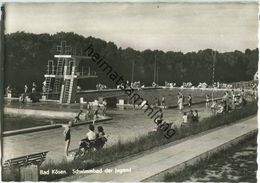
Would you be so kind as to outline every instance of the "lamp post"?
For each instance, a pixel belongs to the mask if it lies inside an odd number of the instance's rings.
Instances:
[[[216,55],[216,51],[214,51],[212,50],[213,65],[212,66],[212,84],[213,88],[212,93],[212,102],[214,98],[214,88],[215,74],[215,69]]]
[[[133,84],[134,81],[134,70],[135,64],[135,60],[133,60],[132,63],[132,75],[131,80]]]
[[[156,66],[157,66],[156,59],[156,55],[154,55],[155,62],[154,63],[154,84],[156,81],[156,71],[157,73],[156,69],[157,71]]]

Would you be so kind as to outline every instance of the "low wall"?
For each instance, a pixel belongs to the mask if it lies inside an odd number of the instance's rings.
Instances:
[[[13,108],[9,107],[5,107],[4,110],[4,114],[8,114],[16,116],[21,116],[21,115],[37,117],[37,118],[41,117],[46,118],[64,119],[68,119],[73,118],[79,113],[77,112],[62,111],[44,110],[27,109]]]
[[[16,130],[6,131],[5,130],[2,134],[3,137],[15,135],[21,134],[34,132],[46,130],[50,129],[59,128],[63,126],[60,124],[54,124],[52,125],[47,125],[34,127],[22,129]],[[88,120],[90,121],[86,121],[75,123],[73,126],[73,127],[87,124],[91,124],[92,122],[92,120]],[[97,119],[96,122],[97,123],[104,122],[102,121],[107,121],[113,119],[110,117],[104,117],[106,118]]]

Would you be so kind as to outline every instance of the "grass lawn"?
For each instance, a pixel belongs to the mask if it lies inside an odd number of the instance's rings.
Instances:
[[[186,181],[193,182],[256,182],[257,162],[256,163],[257,155],[257,134],[251,137],[244,140],[237,145],[231,147],[218,153],[207,159],[200,161],[197,165],[191,166],[186,167],[183,171],[172,174],[166,174],[163,181],[170,182],[182,182]]]

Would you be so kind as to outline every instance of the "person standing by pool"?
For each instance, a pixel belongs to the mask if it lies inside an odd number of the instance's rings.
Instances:
[[[98,105],[96,110],[94,111],[93,124],[94,126],[97,118],[98,118],[98,114],[100,107],[99,105]]]
[[[188,99],[188,105],[191,110],[192,102],[192,98],[191,94],[189,94]]]
[[[103,111],[103,116],[106,116],[107,105],[107,101],[105,100],[103,100],[103,108],[102,113]]]
[[[232,88],[231,94],[232,100],[232,109],[235,109],[235,100],[236,94],[235,96],[235,92]]]
[[[65,156],[68,156],[68,153],[71,140],[71,135],[70,130],[73,125],[73,122],[71,121],[69,121],[68,125],[63,125],[61,126],[65,128],[63,133],[65,138]]]
[[[222,97],[223,107],[224,105],[224,110],[227,111],[229,110],[228,101],[228,93],[227,90],[224,94],[224,96]]]
[[[27,84],[25,84],[24,89],[24,93],[26,96],[28,89],[28,88]]]
[[[179,109],[182,113],[183,107],[183,96],[180,91],[178,94],[178,101]]]
[[[32,87],[32,93],[35,93],[36,91],[36,87],[37,87],[35,83],[36,82],[33,82]]]
[[[206,111],[209,107],[210,109],[210,98],[208,94],[206,94]]]
[[[163,96],[162,95],[161,104],[164,108],[165,106],[165,97]]]
[[[8,98],[8,95],[12,93],[12,91],[10,85],[8,85],[6,89],[6,95]]]

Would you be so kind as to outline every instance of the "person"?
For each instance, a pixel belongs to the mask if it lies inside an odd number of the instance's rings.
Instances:
[[[7,95],[12,93],[11,89],[12,88],[8,85],[6,89],[6,96],[9,96]]]
[[[245,98],[245,92],[243,88],[240,93],[241,97],[244,98]]]
[[[190,110],[190,111],[187,116],[188,122],[192,122],[193,120],[194,115],[193,114],[193,110]]]
[[[217,104],[215,100],[212,101],[211,110],[214,115],[216,108]]]
[[[210,106],[210,98],[208,94],[206,94],[206,111]]]
[[[103,100],[103,116],[106,116],[107,105],[107,101],[105,100]]]
[[[246,100],[241,96],[240,95],[238,102],[239,107],[240,106],[244,106],[246,104]]]
[[[68,156],[68,153],[71,140],[71,135],[70,130],[73,125],[73,122],[71,121],[69,121],[68,125],[61,125],[65,128],[63,133],[65,138],[65,156]]]
[[[195,110],[195,111],[193,115],[193,122],[198,122],[199,120],[198,110]]]
[[[103,148],[104,144],[108,141],[107,140],[104,130],[102,126],[98,126],[97,129],[97,135],[96,144],[96,148],[99,149]]]
[[[19,100],[21,103],[22,104],[26,103],[25,102],[25,95],[26,94],[22,93],[19,99]]]
[[[224,108],[224,103],[222,101],[219,106],[219,108],[216,112],[216,114],[223,114],[224,112],[225,106]]]
[[[47,87],[46,89],[47,83],[45,79],[44,82],[42,84],[42,92],[45,93],[47,92]]]
[[[236,97],[235,92],[232,88],[231,94],[232,100],[232,109],[235,109],[235,99]]]
[[[229,110],[228,101],[228,94],[227,90],[224,94],[224,96],[222,98],[222,103],[225,111],[228,111]]]
[[[191,94],[189,94],[188,99],[188,105],[190,109],[192,105],[192,98]]]
[[[164,108],[165,106],[165,97],[163,96],[162,95],[161,104]]]
[[[36,92],[36,87],[37,87],[35,83],[36,82],[33,82],[32,87],[32,93]]]
[[[183,109],[183,97],[179,92],[178,96],[178,100],[179,110],[182,111]]]
[[[100,107],[99,105],[98,105],[96,110],[94,111],[93,124],[94,126],[97,118],[98,118],[98,114]]]
[[[158,101],[160,100],[156,97],[154,97],[154,107],[158,107],[159,105]]]
[[[188,124],[188,117],[186,112],[184,112],[183,117],[183,124]]]
[[[91,118],[91,107],[89,101],[88,103],[87,101],[86,105],[85,109],[86,107],[86,111],[85,114],[86,112],[85,119],[86,120],[90,120]]]
[[[163,120],[164,115],[162,109],[161,108],[159,109],[160,115],[159,119]]]
[[[105,134],[104,130],[102,126],[98,126],[97,129],[97,137],[100,138],[105,136]]]
[[[158,97],[157,100],[156,105],[157,107],[160,106],[160,101]]]
[[[90,124],[89,127],[89,129],[87,133],[86,132],[86,136],[87,140],[92,141],[96,140],[97,134],[95,132],[95,128],[93,124]]]
[[[26,95],[28,91],[28,87],[27,84],[25,84],[24,89],[24,94]]]

